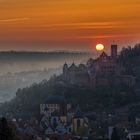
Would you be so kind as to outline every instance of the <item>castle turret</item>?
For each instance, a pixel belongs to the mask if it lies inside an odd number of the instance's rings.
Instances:
[[[68,66],[66,62],[65,63],[63,67],[63,70],[68,70]]]
[[[63,71],[64,79],[67,80],[68,67],[67,63],[65,63],[63,67]]]
[[[112,59],[116,59],[117,57],[117,46],[118,45],[115,44],[111,45],[111,57]]]

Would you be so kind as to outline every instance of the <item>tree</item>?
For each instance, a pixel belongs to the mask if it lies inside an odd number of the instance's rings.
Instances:
[[[117,128],[113,128],[113,131],[111,136],[111,140],[120,140],[119,134],[118,133]]]
[[[0,139],[3,140],[13,140],[12,137],[12,133],[9,128],[8,125],[6,118],[2,118],[0,121]]]
[[[0,140],[20,140],[20,136],[19,135],[16,131],[16,126],[14,125],[11,126],[13,127],[9,127],[9,125],[6,119],[7,118],[2,117],[4,118],[1,118],[0,123]]]
[[[21,137],[20,132],[17,128],[17,127],[13,122],[9,122],[8,125],[10,129],[12,134],[13,140],[21,140]],[[11,140],[11,139],[10,138],[10,140]]]

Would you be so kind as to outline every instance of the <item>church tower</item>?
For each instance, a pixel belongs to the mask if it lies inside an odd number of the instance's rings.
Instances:
[[[73,130],[75,134],[77,132],[79,128],[83,128],[84,127],[88,128],[88,119],[85,117],[84,116],[83,112],[81,111],[79,105],[78,105],[76,109],[76,110],[73,120]]]

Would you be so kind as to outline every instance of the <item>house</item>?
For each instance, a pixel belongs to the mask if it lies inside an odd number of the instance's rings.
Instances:
[[[71,110],[71,104],[68,104],[66,101],[66,100],[64,96],[49,96],[46,101],[45,103],[41,104],[40,105],[40,114],[48,113],[48,115],[50,115],[55,112],[56,112],[62,115],[65,115],[70,108]]]

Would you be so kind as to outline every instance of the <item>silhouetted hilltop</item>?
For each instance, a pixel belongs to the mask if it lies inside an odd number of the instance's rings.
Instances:
[[[12,111],[13,113],[17,113],[34,112],[38,112],[40,103],[44,103],[49,95],[60,95],[64,94],[68,100],[74,104],[78,104],[83,107],[86,111],[91,110],[112,110],[115,108],[119,108],[124,106],[128,106],[132,104],[135,104],[140,103],[140,98],[139,94],[137,94],[136,90],[139,86],[140,85],[136,85],[136,86],[132,88],[121,85],[122,86],[116,88],[115,86],[110,87],[104,86],[106,87],[97,87],[96,89],[92,89],[85,87],[79,87],[66,84],[68,83],[63,83],[62,80],[62,75],[58,76],[54,76],[52,77],[48,80],[44,80],[40,83],[38,84],[34,84],[28,87],[22,89],[18,89],[16,93],[16,97],[12,100],[11,101],[6,103],[1,106],[0,110],[4,112]],[[130,66],[133,65],[133,69],[140,67],[138,64],[138,57],[140,57],[140,52],[139,50],[137,54],[138,55],[134,55],[135,49],[139,49],[140,50],[140,45],[136,45],[132,50],[129,50],[131,48],[126,48],[121,51],[118,61],[123,64],[127,69],[128,61]],[[137,79],[137,81],[140,81],[140,71],[137,71],[137,73],[134,73],[134,69],[131,74],[135,75]],[[132,63],[136,62],[137,64],[135,65]],[[127,50],[124,54],[124,50]],[[129,61],[125,60],[129,59]]]

